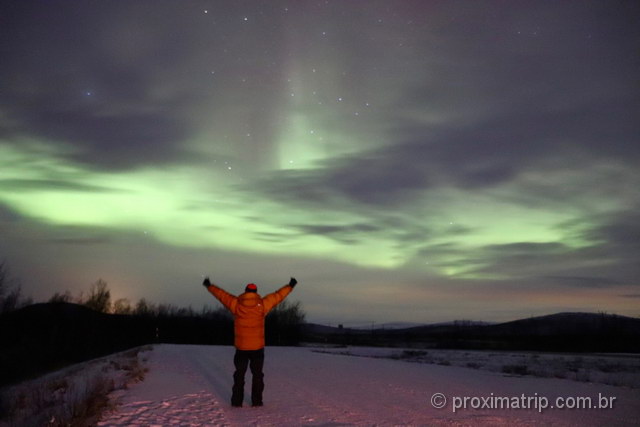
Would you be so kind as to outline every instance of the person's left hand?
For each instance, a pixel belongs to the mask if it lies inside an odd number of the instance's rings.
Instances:
[[[209,288],[207,287],[211,286],[211,283],[209,277],[206,277],[203,282],[203,286]]]

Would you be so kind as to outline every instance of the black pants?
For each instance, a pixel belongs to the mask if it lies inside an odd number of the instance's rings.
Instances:
[[[234,358],[235,371],[233,376],[234,380],[231,402],[233,406],[242,406],[244,396],[245,374],[249,365],[252,375],[252,391],[251,393],[252,405],[262,405],[262,395],[264,387],[263,376],[264,354],[264,348],[257,350],[236,350]]]

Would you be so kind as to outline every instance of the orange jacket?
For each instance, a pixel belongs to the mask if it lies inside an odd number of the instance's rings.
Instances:
[[[253,292],[245,292],[237,297],[212,284],[207,287],[208,291],[214,295],[226,308],[230,310],[234,317],[235,347],[240,350],[258,350],[265,346],[264,332],[265,318],[269,311],[286,298],[293,288],[288,285],[281,288],[277,291],[268,295],[263,298],[258,294]]]

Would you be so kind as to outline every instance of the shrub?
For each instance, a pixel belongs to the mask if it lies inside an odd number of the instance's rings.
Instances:
[[[502,368],[502,372],[505,373],[519,375],[527,375],[529,372],[527,365],[519,364],[512,364],[508,365],[504,365]]]

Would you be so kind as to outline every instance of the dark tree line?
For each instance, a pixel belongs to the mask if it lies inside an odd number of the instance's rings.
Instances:
[[[206,305],[199,312],[190,307],[180,307],[170,304],[154,304],[142,297],[136,304],[131,304],[128,299],[122,298],[112,301],[111,293],[106,282],[99,278],[91,287],[87,294],[81,293],[74,298],[69,291],[62,293],[57,292],[50,298],[49,303],[58,303],[62,302],[79,304],[101,313],[132,316],[157,319],[158,323],[157,338],[161,340],[170,338],[174,340],[183,341],[177,337],[177,332],[169,333],[163,329],[169,324],[168,319],[186,318],[208,320],[229,327],[232,320],[230,313],[222,307],[212,308]],[[302,330],[302,326],[305,322],[305,315],[300,302],[294,302],[284,301],[270,312],[266,320],[265,328],[267,344],[272,345],[294,345],[298,344]],[[196,336],[196,332],[183,331],[183,335]]]
[[[303,326],[305,323],[305,314],[299,301],[293,302],[286,300],[271,310],[266,319],[265,326],[265,337],[267,345],[297,345],[301,339],[303,332]]]
[[[57,292],[50,298],[48,302],[53,303],[73,303],[85,306],[93,310],[101,313],[121,315],[128,315],[148,317],[192,317],[213,318],[214,312],[217,315],[224,311],[222,308],[213,309],[205,305],[200,312],[195,310],[191,307],[179,307],[172,304],[155,304],[143,298],[132,304],[130,300],[126,298],[121,298],[113,300],[107,283],[103,279],[99,279],[92,284],[88,293],[81,292],[75,297],[68,290],[63,293]]]
[[[141,345],[157,343],[233,345],[233,319],[229,312],[222,307],[205,306],[200,310],[168,304],[155,304],[143,298],[133,304],[124,298],[114,300],[107,283],[101,279],[92,284],[88,292],[73,296],[69,291],[57,292],[45,303],[34,304],[29,300],[21,298],[20,287],[10,286],[6,267],[0,263],[0,307],[8,307],[0,313],[0,385],[19,381],[71,364]],[[305,316],[299,303],[283,303],[269,314],[266,323],[266,333],[267,345],[296,345],[300,340]]]

